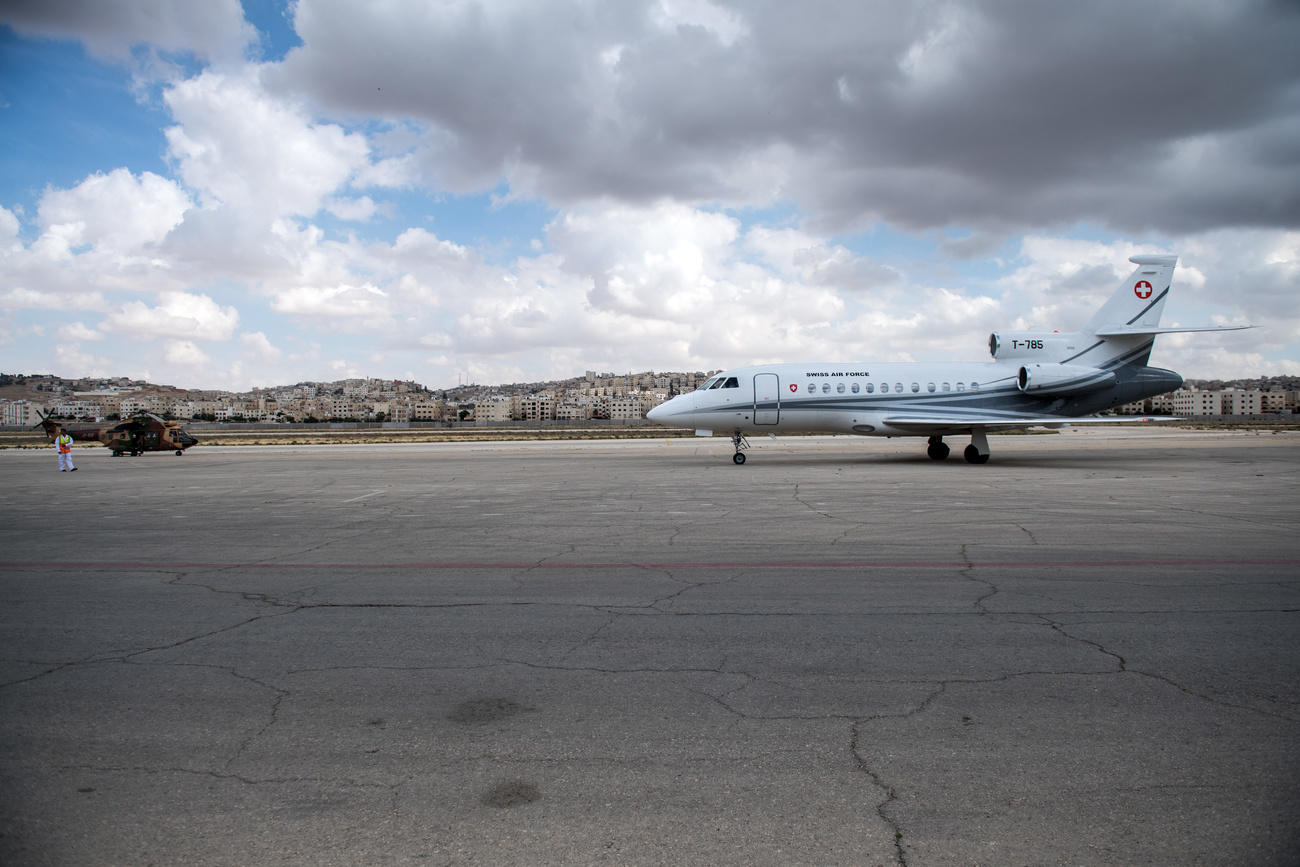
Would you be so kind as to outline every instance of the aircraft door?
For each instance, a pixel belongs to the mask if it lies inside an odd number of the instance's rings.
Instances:
[[[755,425],[775,425],[779,423],[780,405],[780,394],[779,379],[776,373],[759,373],[754,376],[754,403],[753,420]]]

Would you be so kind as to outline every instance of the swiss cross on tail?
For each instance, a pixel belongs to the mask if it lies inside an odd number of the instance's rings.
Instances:
[[[1153,286],[1149,281],[1141,280],[1134,285],[1134,292],[1138,298],[1144,300],[1150,297],[1153,291]]]

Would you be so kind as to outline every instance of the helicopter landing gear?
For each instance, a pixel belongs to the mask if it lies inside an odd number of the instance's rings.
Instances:
[[[733,462],[738,465],[744,464],[746,460],[746,456],[742,452],[750,447],[747,440],[741,432],[738,430],[733,433],[731,438],[735,451],[733,458]]]

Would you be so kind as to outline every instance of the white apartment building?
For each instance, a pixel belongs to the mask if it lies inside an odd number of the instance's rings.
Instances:
[[[645,409],[642,399],[639,395],[629,395],[627,396],[609,398],[608,403],[609,418],[613,421],[624,421],[643,418],[645,414]]]
[[[513,420],[517,414],[515,408],[518,404],[516,400],[505,397],[501,397],[475,403],[475,421],[494,423],[507,422]]]
[[[419,401],[409,403],[411,421],[443,421],[445,414],[445,404],[441,401]]]
[[[589,420],[592,416],[592,404],[588,401],[580,401],[571,400],[558,403],[555,410],[556,420],[575,421]]]
[[[520,419],[527,421],[550,420],[556,419],[554,398],[548,394],[540,394],[523,397],[520,402]]]
[[[410,403],[405,400],[396,399],[392,400],[375,402],[372,407],[374,414],[383,413],[386,422],[406,423],[411,420]]]
[[[98,401],[76,400],[62,400],[53,405],[53,414],[57,416],[99,421],[105,420],[106,416],[116,411],[116,407],[106,405]]]
[[[1222,401],[1220,392],[1212,391],[1178,390],[1173,396],[1174,414],[1182,416],[1207,415],[1217,415],[1222,413]]]
[[[46,410],[44,406],[25,400],[9,401],[0,401],[0,411],[3,425],[12,425],[33,426],[39,423]]]
[[[1263,392],[1259,390],[1250,390],[1229,389],[1222,391],[1222,412],[1226,415],[1243,415],[1258,414],[1262,412],[1262,400]]]
[[[215,415],[217,411],[222,405],[220,401],[212,400],[198,400],[188,402],[186,409],[190,418],[200,415]]]
[[[1278,390],[1262,392],[1261,399],[1262,411],[1266,413],[1293,413],[1296,409],[1299,392]]]

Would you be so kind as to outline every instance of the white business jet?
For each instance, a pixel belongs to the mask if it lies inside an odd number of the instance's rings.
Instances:
[[[824,363],[759,365],[724,371],[708,379],[698,390],[673,398],[646,414],[651,421],[668,426],[694,428],[697,436],[711,436],[714,430],[731,431],[735,464],[745,463],[746,434],[757,432],[820,432],[892,437],[928,436],[928,455],[935,460],[946,460],[950,451],[944,436],[970,435],[964,458],[974,465],[989,461],[988,432],[1076,424],[1158,420],[1151,417],[1097,417],[1090,414],[1178,389],[1184,380],[1174,371],[1146,366],[1156,334],[1239,330],[1250,326],[1159,327],[1159,319],[1169,292],[1177,256],[1145,255],[1130,258],[1138,267],[1080,331],[1068,333],[1052,331],[994,332],[989,339],[992,363]]]

